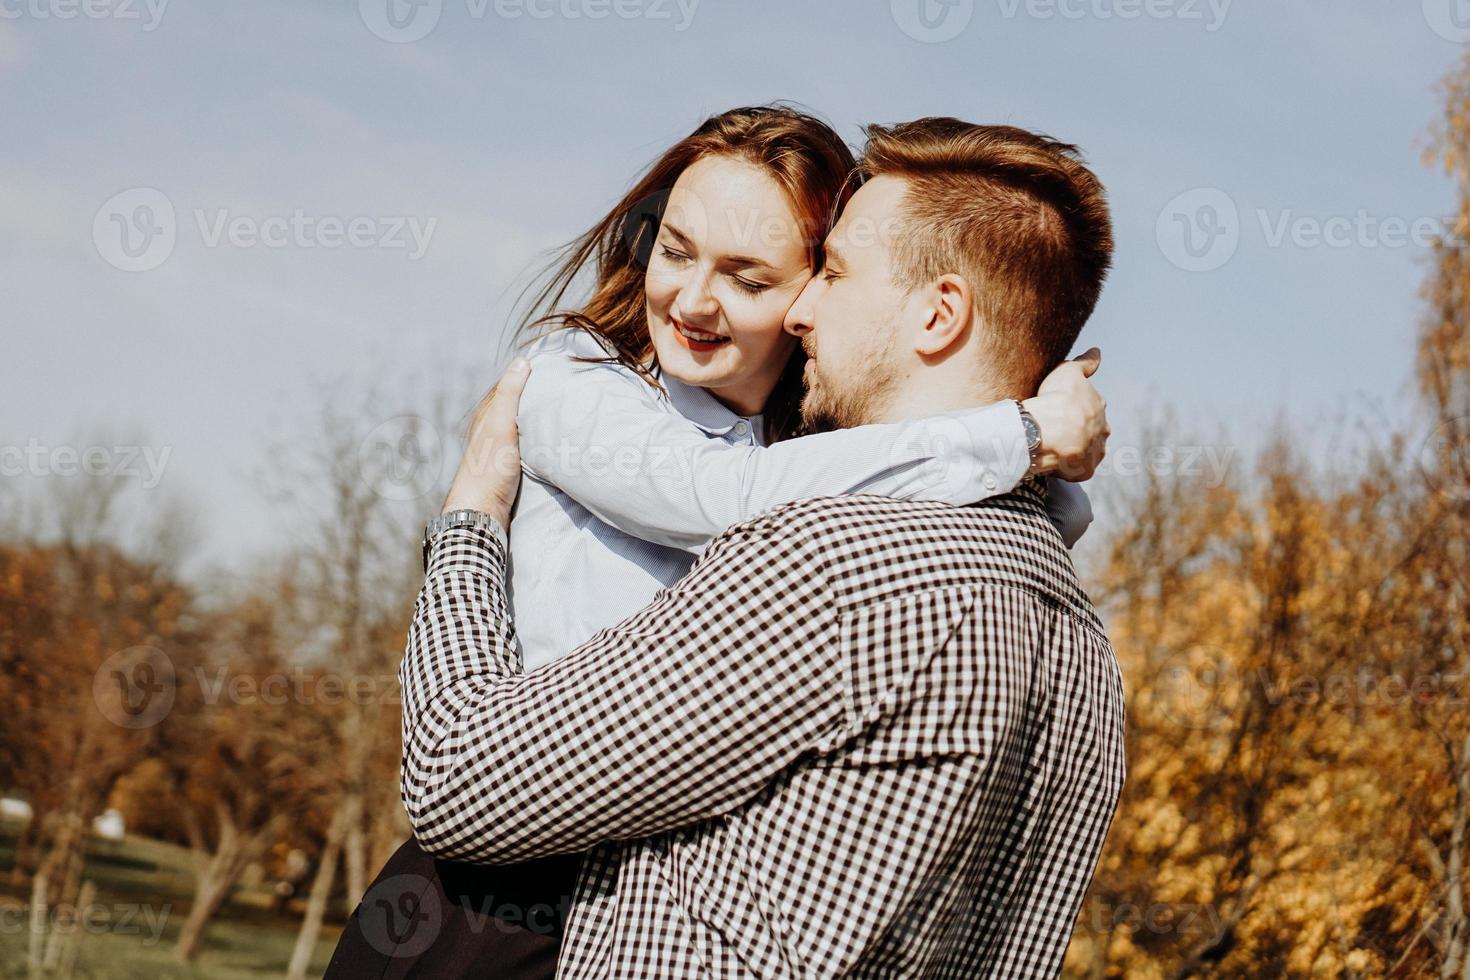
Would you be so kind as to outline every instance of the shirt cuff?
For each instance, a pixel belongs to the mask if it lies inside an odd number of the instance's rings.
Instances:
[[[503,574],[508,554],[508,541],[505,531],[496,524],[495,529],[485,525],[454,525],[433,534],[426,540],[424,548],[424,564],[426,577],[453,570],[462,570],[494,575]]]
[[[1010,492],[1017,486],[1030,470],[1031,462],[1019,408],[1015,401],[1007,400],[983,407],[950,414],[951,424],[959,424],[961,434],[954,447],[958,459],[967,461],[969,465],[960,475],[968,481],[972,501]]]

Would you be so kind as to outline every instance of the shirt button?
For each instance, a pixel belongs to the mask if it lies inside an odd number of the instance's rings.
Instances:
[[[997,481],[993,474],[987,473],[984,478],[983,483],[987,490],[995,490],[997,486]]]
[[[743,435],[747,432],[749,427],[747,422],[744,420],[740,420],[735,425],[735,430],[738,434]]]

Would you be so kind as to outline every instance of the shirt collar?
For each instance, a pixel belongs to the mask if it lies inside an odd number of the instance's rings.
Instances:
[[[659,369],[658,375],[667,390],[671,403],[677,412],[711,435],[725,435],[743,420],[748,421],[754,434],[763,432],[763,417],[759,414],[747,417],[741,416],[726,407],[705,389],[684,383]]]

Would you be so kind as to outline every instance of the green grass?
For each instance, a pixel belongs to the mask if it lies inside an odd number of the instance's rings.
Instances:
[[[175,962],[172,951],[188,910],[193,885],[187,850],[173,845],[130,836],[122,842],[100,841],[89,851],[85,876],[97,886],[97,919],[78,937],[77,966],[72,980],[246,980],[283,975],[295,941],[299,918],[272,914],[268,909],[269,896],[263,888],[242,889],[209,926],[201,954],[193,964]],[[29,937],[24,897],[0,892],[0,980],[22,980],[27,976],[25,964]],[[336,943],[338,926],[325,925],[312,959],[311,975],[320,976]],[[0,822],[0,874],[8,873],[12,864],[15,826]],[[290,910],[299,915],[299,903]]]

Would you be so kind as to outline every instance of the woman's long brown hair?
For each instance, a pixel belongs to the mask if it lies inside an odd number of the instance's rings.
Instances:
[[[529,319],[518,331],[523,345],[556,329],[582,328],[601,338],[610,352],[609,358],[588,360],[623,364],[653,386],[663,387],[644,363],[656,361],[646,315],[644,275],[669,192],[686,167],[705,156],[722,155],[745,160],[763,169],[786,191],[800,223],[812,268],[819,266],[820,246],[850,192],[849,181],[856,167],[851,151],[830,126],[806,112],[780,104],[732,109],[711,117],[664,153],[599,222],[555,252],[541,286],[532,296]],[[799,434],[804,352],[798,345],[764,408],[767,442]],[[584,270],[596,270],[591,297],[577,310],[565,310],[566,296]]]

